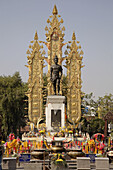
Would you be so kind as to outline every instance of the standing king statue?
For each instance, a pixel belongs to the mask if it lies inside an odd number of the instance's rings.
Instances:
[[[56,95],[56,85],[58,90],[58,95],[60,92],[60,80],[62,76],[62,66],[58,64],[58,58],[59,57],[55,56],[54,61],[55,64],[51,66],[50,71],[50,78],[52,82],[54,90],[54,95]]]

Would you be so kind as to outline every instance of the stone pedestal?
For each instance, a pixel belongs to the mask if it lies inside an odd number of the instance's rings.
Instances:
[[[109,170],[109,158],[95,158],[95,160],[96,170]]]
[[[46,116],[46,127],[48,131],[54,131],[60,127],[63,128],[64,125],[65,127],[65,96],[60,96],[54,95],[53,96],[49,96],[47,97]]]
[[[14,170],[16,170],[16,164],[17,158],[15,157],[10,157],[6,158],[3,158],[3,169]]]
[[[24,170],[42,170],[42,163],[25,163],[24,166]]]
[[[77,170],[90,170],[90,158],[86,157],[77,157]]]
[[[51,170],[69,170],[69,168],[62,165],[56,165],[53,163],[51,163]]]

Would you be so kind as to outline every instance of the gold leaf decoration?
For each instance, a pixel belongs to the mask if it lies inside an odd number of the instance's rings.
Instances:
[[[81,49],[81,45],[79,45],[78,48]]]
[[[46,31],[48,31],[48,27],[46,25],[45,30]]]
[[[63,31],[65,31],[65,27],[63,25],[62,30]]]
[[[84,54],[82,50],[80,51],[80,55],[83,55]]]
[[[26,53],[26,54],[30,54],[29,48]]]
[[[61,19],[60,23],[63,23],[64,22],[62,18]]]
[[[47,23],[50,23],[50,20],[48,18]]]
[[[68,55],[68,51],[66,49],[64,53],[66,55]]]
[[[43,50],[42,53],[44,56],[46,54],[45,50]]]
[[[41,48],[43,48],[43,45],[41,45]]]
[[[30,43],[34,43],[34,41],[30,41]]]
[[[80,41],[75,41],[78,43],[80,43]]]
[[[68,44],[67,47],[67,48],[71,48]]]

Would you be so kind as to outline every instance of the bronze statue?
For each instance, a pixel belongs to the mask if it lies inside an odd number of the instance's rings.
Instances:
[[[58,64],[58,58],[59,57],[55,56],[54,61],[55,64],[51,66],[50,73],[50,78],[52,82],[54,89],[54,93],[56,96],[56,85],[58,90],[58,95],[60,91],[60,80],[62,76],[62,66]]]

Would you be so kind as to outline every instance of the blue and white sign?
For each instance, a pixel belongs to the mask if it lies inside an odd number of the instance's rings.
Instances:
[[[29,162],[31,157],[31,155],[29,154],[21,154],[20,158],[19,156],[19,161],[22,162]]]

